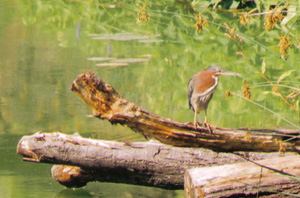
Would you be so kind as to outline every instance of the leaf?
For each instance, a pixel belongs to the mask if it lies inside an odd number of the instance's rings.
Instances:
[[[271,94],[273,92],[269,91],[263,91],[265,92],[261,92],[266,95],[268,94]]]
[[[288,10],[288,13],[286,17],[285,16],[281,23],[281,25],[285,25],[292,19],[296,16],[296,7],[294,6],[290,6]]]
[[[212,8],[216,9],[218,5],[222,0],[212,0],[211,3],[215,6]]]
[[[237,1],[233,0],[232,4],[230,5],[230,9],[237,9],[240,4],[240,1]]]
[[[281,97],[281,94],[273,91],[270,93],[273,94],[275,96]]]
[[[284,73],[278,78],[277,83],[277,84],[281,84],[280,83],[284,78],[288,77],[291,73],[295,71],[296,70],[291,70],[289,71],[288,71]]]
[[[263,59],[261,70],[261,73],[264,74],[266,70],[266,68],[265,59]]]
[[[256,6],[258,10],[258,12],[262,12],[263,8],[263,4],[261,0],[254,0],[254,1],[257,6]]]
[[[193,9],[197,12],[201,12],[205,9],[209,7],[211,4],[209,1],[197,0],[193,0],[195,1],[192,1],[191,5]]]

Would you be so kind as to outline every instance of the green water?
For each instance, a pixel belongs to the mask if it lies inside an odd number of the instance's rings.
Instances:
[[[272,82],[277,81],[282,74],[292,71],[283,81],[283,85],[290,87],[280,89],[286,97],[292,90],[299,90],[299,50],[296,39],[299,35],[299,23],[289,23],[287,27],[293,35],[292,40],[293,48],[289,49],[287,61],[283,61],[277,48],[278,42],[277,36],[285,33],[280,27],[270,32],[264,32],[263,17],[254,20],[247,26],[241,26],[235,13],[206,10],[202,11],[206,19],[218,25],[204,26],[202,32],[197,32],[195,28],[194,16],[189,6],[179,2],[149,3],[150,21],[137,24],[137,13],[140,7],[139,1],[120,1],[112,3],[108,1],[91,1],[87,2],[75,1],[15,1],[1,0],[0,5],[0,127],[0,196],[6,197],[183,197],[184,192],[121,184],[113,184],[96,182],[90,183],[83,189],[75,190],[66,189],[51,179],[51,165],[25,162],[15,152],[17,143],[23,135],[30,135],[37,131],[71,133],[78,132],[83,136],[111,140],[144,141],[142,136],[123,126],[111,126],[109,122],[92,118],[90,108],[69,90],[73,80],[84,71],[92,70],[101,78],[112,85],[126,98],[152,113],[185,123],[193,120],[193,112],[188,108],[187,93],[187,84],[190,78],[195,72],[212,64],[222,65],[226,69],[240,73],[245,78],[221,77],[219,86],[208,108],[208,118],[210,123],[222,127],[279,128],[293,128],[299,125],[299,112],[294,110],[272,91],[271,87],[260,73],[263,61],[266,65],[266,76]],[[106,57],[118,59],[147,59],[147,62],[128,63],[128,66],[112,67],[99,67],[95,64],[113,63],[109,61],[99,62],[88,60],[96,57]],[[273,114],[237,96],[226,98],[225,91],[231,91],[243,96],[243,85],[249,81],[253,101],[275,112]],[[239,43],[229,38],[221,27],[225,23],[238,26],[237,30],[245,35],[243,43]],[[299,96],[287,100],[297,109],[299,105]],[[109,38],[104,39],[103,33]],[[241,56],[240,51],[246,56]],[[285,120],[295,125],[288,124]]]

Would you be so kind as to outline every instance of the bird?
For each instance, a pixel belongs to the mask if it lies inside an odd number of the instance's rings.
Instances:
[[[207,108],[210,101],[218,85],[219,81],[219,76],[223,75],[227,75],[241,77],[241,75],[237,73],[228,71],[219,66],[212,65],[207,68],[204,69],[199,71],[195,74],[192,77],[189,81],[188,86],[188,88],[189,108],[192,108],[194,112],[194,124],[195,130],[197,127],[197,114],[204,110],[205,114],[205,117],[203,125],[207,127],[208,127],[209,131],[211,132],[210,128],[207,122]]]

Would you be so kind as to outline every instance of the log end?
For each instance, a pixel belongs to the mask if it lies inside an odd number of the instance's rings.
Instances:
[[[19,142],[18,141],[17,149],[16,153],[23,156],[23,160],[26,161],[39,162],[40,160],[39,156],[32,151],[31,145],[31,141],[32,141],[30,136],[23,136]],[[39,132],[35,134],[36,135],[40,134],[39,133]]]
[[[54,165],[51,170],[52,178],[54,179],[61,184],[69,188],[79,188],[85,186],[88,182],[93,181],[91,174],[90,175],[84,170],[79,167],[75,166],[63,165]]]

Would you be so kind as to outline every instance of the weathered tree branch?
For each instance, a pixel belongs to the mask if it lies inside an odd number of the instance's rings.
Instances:
[[[158,116],[149,113],[139,107],[133,103],[126,100],[110,85],[101,80],[92,72],[87,72],[80,76],[73,82],[71,90],[78,94],[90,107],[93,111],[95,117],[108,120],[113,124],[119,123],[128,126],[133,130],[142,134],[146,137],[151,137],[169,145],[185,147],[200,147],[209,149],[220,152],[247,151],[269,152],[284,151],[299,151],[300,142],[298,137],[299,131],[258,130],[250,129],[226,129],[215,127],[212,128],[214,134],[210,134],[205,126],[194,129],[193,125],[174,122]],[[293,136],[293,141],[284,142],[283,141]]]

